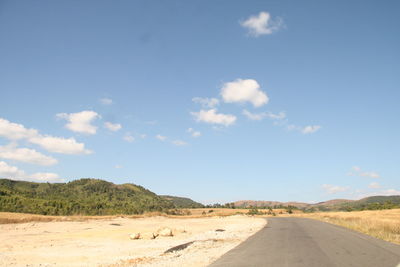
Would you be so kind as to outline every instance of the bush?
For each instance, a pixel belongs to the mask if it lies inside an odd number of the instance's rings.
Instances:
[[[263,215],[265,214],[257,209],[259,208],[254,207],[252,208],[250,208],[247,214],[250,215]]]

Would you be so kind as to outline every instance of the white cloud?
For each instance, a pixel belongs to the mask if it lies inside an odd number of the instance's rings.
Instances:
[[[364,171],[359,167],[357,166],[353,166],[351,170],[347,175],[352,176],[358,176],[372,178],[380,178],[380,177],[379,173],[372,171]]]
[[[171,142],[173,143],[171,144],[173,144],[177,146],[183,146],[187,145],[187,143],[181,140],[175,140]]]
[[[318,125],[309,125],[311,126],[306,126],[301,129],[301,132],[304,134],[309,134],[314,133],[320,129],[322,127]]]
[[[64,154],[91,154],[92,151],[85,149],[85,145],[83,143],[79,143],[73,138],[67,138],[47,136],[40,135],[31,139],[27,140],[32,143],[36,144],[49,151],[52,152]]]
[[[118,169],[120,169],[124,167],[122,165],[118,165],[119,164],[115,165],[115,168]]]
[[[104,127],[111,131],[115,131],[114,132],[119,130],[123,127],[122,126],[121,124],[114,124],[110,122],[105,122],[104,125]]]
[[[253,104],[253,106],[258,107],[268,103],[269,99],[266,93],[260,90],[260,86],[256,80],[250,79],[237,79],[237,80],[230,82],[224,84],[221,90],[221,95],[225,103],[233,103],[235,102],[240,103],[249,102]]]
[[[400,190],[394,189],[385,189],[381,190],[373,192],[368,192],[361,194],[357,196],[358,199],[373,196],[385,196],[400,195]],[[372,188],[380,188],[378,187],[369,187]]]
[[[144,139],[148,136],[146,134],[142,134],[139,136],[143,139]]]
[[[317,125],[312,125],[301,127],[303,126],[298,126],[291,124],[287,124],[286,122],[282,125],[286,125],[286,129],[290,131],[294,131],[293,130],[303,133],[301,134],[311,134],[316,132],[322,128],[321,126]]]
[[[2,161],[0,161],[0,177],[5,178],[24,178],[26,175],[24,171],[18,169],[17,167],[8,165],[6,162]]]
[[[54,173],[35,173],[33,174],[28,176],[27,178],[30,179],[28,178],[35,180],[35,181],[50,182],[63,182],[64,180],[65,179],[61,179],[58,174]]]
[[[19,170],[17,167],[9,165],[5,162],[4,161],[0,161],[0,177],[2,177],[17,180],[24,180],[39,181],[58,182],[62,182],[63,180],[55,173],[35,173],[30,175],[25,173],[23,170]]]
[[[192,101],[201,105],[205,108],[212,108],[216,107],[219,103],[219,100],[216,98],[208,98],[194,97],[196,98],[192,98]]]
[[[253,120],[262,120],[265,118],[269,118],[275,120],[281,120],[285,118],[286,116],[287,115],[283,112],[276,114],[270,112],[256,113],[252,113],[245,109],[242,112],[248,119]]]
[[[126,133],[123,138],[123,140],[128,141],[126,142],[132,143],[135,139],[130,133]]]
[[[198,112],[191,112],[191,113],[197,121],[206,122],[204,123],[218,124],[222,125],[227,126],[234,124],[237,118],[233,115],[227,114],[217,113],[217,109],[211,109],[209,110],[201,110]]]
[[[101,100],[100,98],[100,103],[104,105],[111,105],[113,104],[113,100],[109,98],[102,98]]]
[[[292,124],[288,124],[288,120],[286,117],[286,113],[284,112],[280,112],[276,114],[274,113],[269,112],[253,113],[245,109],[241,113],[246,116],[248,119],[253,120],[259,121],[265,119],[263,118],[268,118],[274,120],[273,124],[277,126],[283,127],[290,131],[297,131],[303,134],[311,134],[316,132],[322,128],[321,126],[317,125],[311,125],[303,127]]]
[[[201,136],[201,132],[197,131],[196,132],[193,128],[189,128],[188,127],[187,132],[191,134],[191,136],[197,138],[195,137],[199,137]]]
[[[256,37],[260,36],[261,35],[266,35],[271,34],[279,30],[283,24],[282,20],[279,18],[274,19],[276,20],[272,20],[271,15],[267,12],[262,11],[264,12],[261,12],[257,15],[250,16],[247,20],[240,22],[241,26],[248,29],[249,33],[249,35]]]
[[[400,190],[392,189],[388,189],[384,190],[383,190],[380,192],[378,192],[382,195],[400,195]]]
[[[371,188],[376,189],[381,187],[379,183],[375,182],[373,182],[369,184],[368,187]]]
[[[361,172],[359,175],[363,177],[376,178],[380,178],[380,175],[378,173],[374,172]]]
[[[94,119],[101,118],[99,114],[93,111],[89,111],[85,110],[87,111],[83,111],[75,113],[60,113],[56,115],[59,118],[67,120],[69,122],[64,126],[68,129],[74,132],[82,133],[87,134],[96,134],[97,128],[97,127],[91,124]]]
[[[322,185],[322,188],[327,192],[325,193],[331,194],[335,194],[340,192],[344,192],[348,190],[349,189],[348,187],[344,187],[327,184],[323,184],[325,185]]]
[[[168,138],[165,136],[163,136],[159,134],[155,136],[157,137],[156,138],[161,141],[164,141]]]
[[[29,129],[25,128],[22,124],[16,124],[4,119],[0,118],[0,136],[4,137],[11,140],[17,140],[24,139],[31,143],[36,144],[51,152],[66,154],[88,154],[93,153],[89,150],[85,149],[85,145],[82,143],[78,143],[74,138],[70,138],[54,137],[47,135],[42,135],[35,129]]]
[[[32,137],[34,137],[38,135],[38,131],[34,129],[29,129],[25,128],[22,124],[16,124],[2,118],[0,118],[0,136],[4,137],[11,140],[28,139]]]
[[[15,144],[9,144],[11,145],[4,146],[0,146],[0,158],[18,161],[46,166],[57,164],[57,160],[49,156],[44,155],[41,153],[33,149],[23,148],[17,148]]]

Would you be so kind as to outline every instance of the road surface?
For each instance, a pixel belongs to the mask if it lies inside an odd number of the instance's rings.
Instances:
[[[400,267],[400,246],[334,225],[314,220],[302,218],[270,218],[268,222],[267,226],[238,246],[224,255],[209,267],[228,267],[251,266],[258,267],[267,266],[278,267],[282,266],[299,267],[326,267],[341,266],[345,267],[349,266],[364,267]]]

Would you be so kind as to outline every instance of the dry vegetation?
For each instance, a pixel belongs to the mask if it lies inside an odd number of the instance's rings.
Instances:
[[[122,218],[142,218],[158,216],[162,216],[170,218],[197,218],[206,217],[223,216],[242,215],[246,215],[249,211],[249,209],[238,209],[216,208],[198,208],[196,209],[179,209],[181,215],[168,215],[164,213],[160,212],[148,212],[141,215],[121,215],[99,216],[56,216],[42,215],[23,213],[0,212],[0,224],[20,223],[37,222],[51,222],[74,221],[101,220],[107,219]],[[275,209],[273,210],[276,215],[287,214],[286,210],[282,209]],[[260,209],[261,212],[267,212],[267,210]],[[294,213],[301,212],[296,210]]]
[[[367,234],[374,237],[398,244],[400,244],[400,209],[394,209],[390,210],[364,211],[342,212],[309,213],[308,214],[294,215],[295,216],[307,217],[338,225]]]
[[[157,212],[152,212],[146,213],[142,215],[123,215],[101,216],[78,216],[80,215],[72,216],[54,216],[42,215],[23,213],[0,212],[0,224],[22,223],[35,222],[52,222],[75,221],[79,222],[91,220],[102,220],[118,218],[122,217],[123,218],[142,218],[147,217],[158,216],[162,214]]]
[[[20,223],[37,222],[53,222],[76,221],[81,222],[91,220],[102,220],[120,218],[144,218],[149,217],[160,216],[172,218],[194,218],[203,217],[226,216],[237,215],[241,214],[245,214],[250,210],[246,209],[224,209],[220,208],[214,209],[205,209],[180,209],[182,215],[168,215],[164,213],[158,212],[148,212],[141,215],[122,215],[100,216],[56,216],[42,215],[23,213],[0,212],[0,224]]]

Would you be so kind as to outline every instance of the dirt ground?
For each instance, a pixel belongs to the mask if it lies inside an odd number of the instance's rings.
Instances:
[[[141,266],[206,266],[262,228],[266,223],[266,219],[239,215],[223,217],[186,218],[151,217],[141,218],[107,218],[94,220],[82,221],[36,222],[0,224],[0,266]],[[173,236],[159,236],[152,240],[153,233],[165,227],[172,229]],[[169,253],[163,253],[169,248],[193,241],[186,249]],[[130,235],[135,235],[140,232],[140,239],[136,240],[131,239]]]

